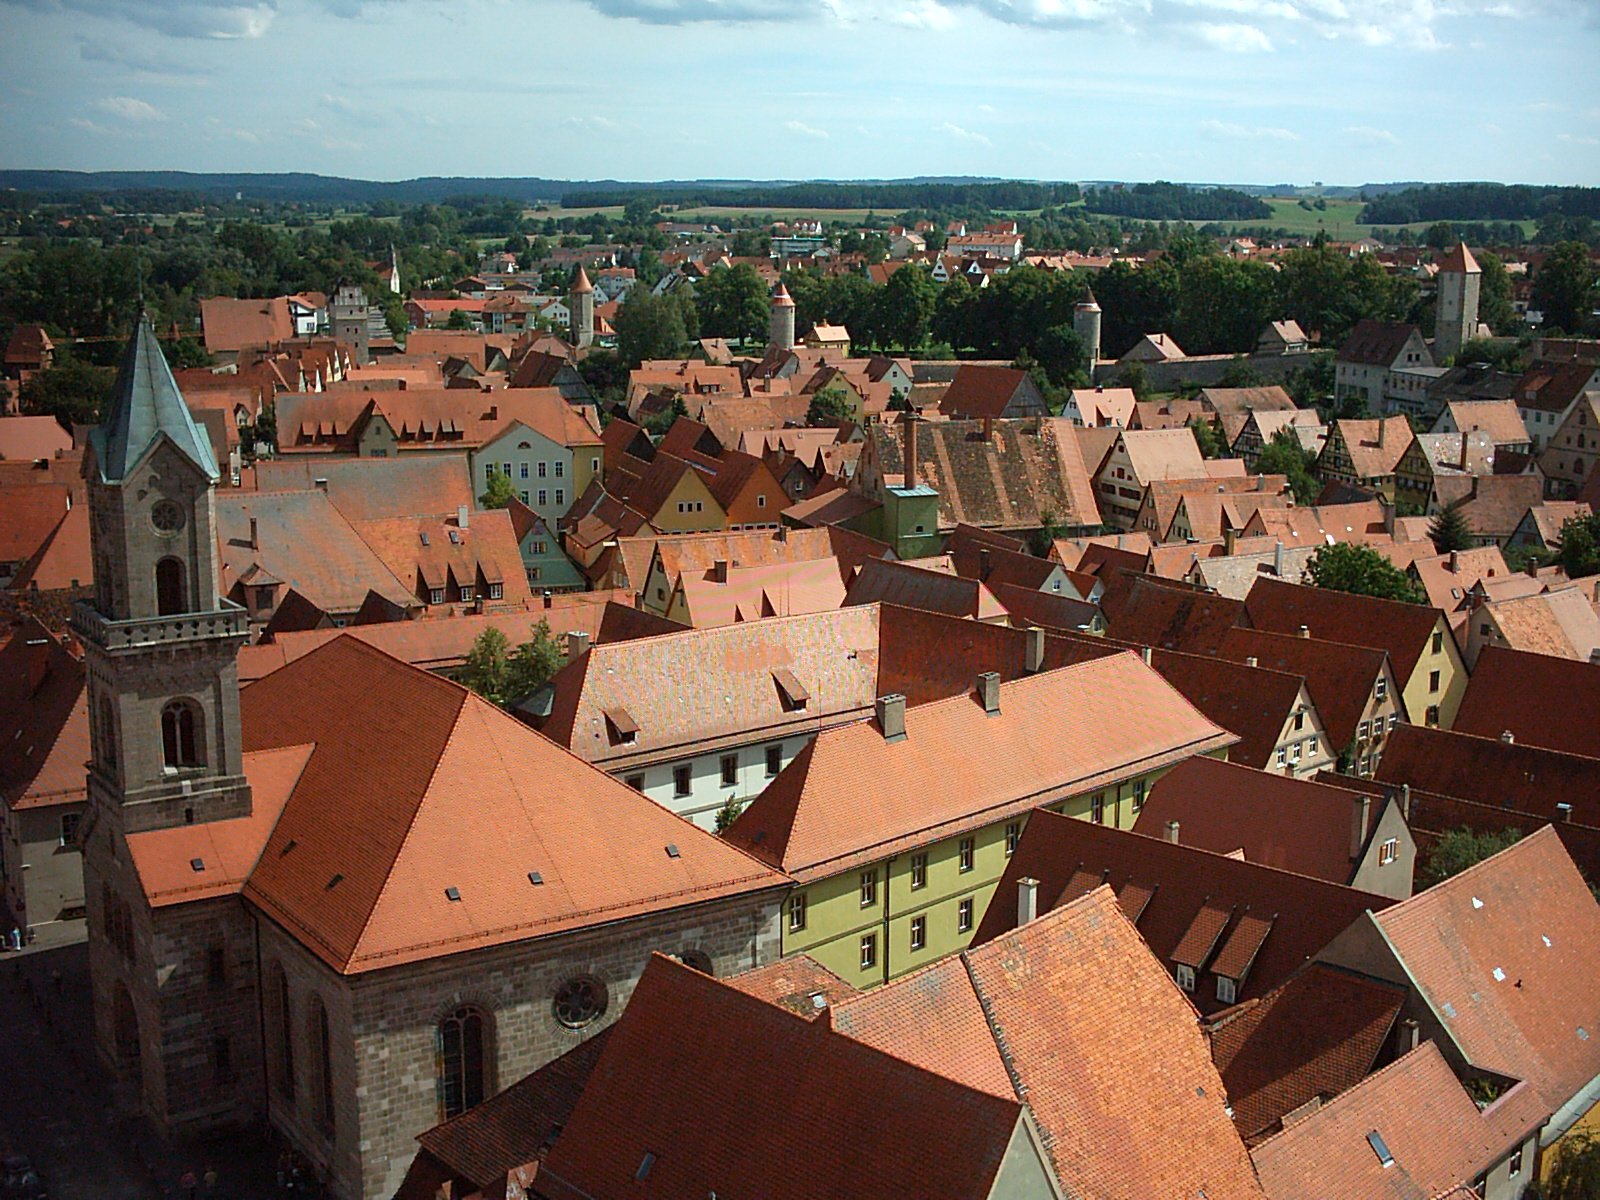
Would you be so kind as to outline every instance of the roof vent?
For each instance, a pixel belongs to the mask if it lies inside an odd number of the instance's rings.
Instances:
[[[527,876],[530,883],[535,886],[541,886],[543,882],[542,874],[538,871],[530,871]]]
[[[1492,969],[1493,978],[1497,981],[1504,981],[1505,977],[1505,972],[1498,966]]]
[[[1589,1034],[1586,1028],[1580,1026],[1576,1028],[1576,1033],[1580,1041],[1587,1041],[1589,1038]]]
[[[202,872],[206,869],[204,859],[196,857],[190,860],[191,869],[196,872]]]
[[[1365,1135],[1373,1151],[1378,1158],[1382,1167],[1387,1168],[1394,1165],[1394,1158],[1381,1135],[1378,1131],[1374,1130]]]
[[[330,879],[325,890],[331,890],[340,883],[345,877],[339,873],[335,873]]]
[[[656,1160],[656,1155],[648,1151],[644,1156],[636,1172],[635,1177],[636,1181],[642,1181],[647,1178]]]
[[[430,545],[430,540],[427,531],[423,531],[419,534],[422,546],[427,547]]]
[[[461,898],[459,889],[455,887],[446,887],[445,894],[448,900],[452,902],[458,902]]]
[[[677,844],[666,844],[665,850],[668,857],[675,859],[680,857],[680,852]]]

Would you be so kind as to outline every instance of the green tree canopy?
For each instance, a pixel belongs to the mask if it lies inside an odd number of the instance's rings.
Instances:
[[[113,384],[116,373],[108,368],[96,367],[63,350],[58,350],[50,369],[35,374],[23,385],[19,398],[21,410],[28,415],[50,415],[67,424],[97,424]]]
[[[546,619],[541,618],[537,625],[530,627],[530,638],[513,649],[507,636],[496,627],[487,628],[474,642],[461,673],[461,682],[478,694],[498,705],[507,706],[528,696],[549,680],[562,664],[563,652]]]
[[[842,387],[830,384],[814,394],[808,407],[806,423],[810,426],[838,426],[854,420],[854,406]]]
[[[479,502],[482,508],[492,510],[507,508],[515,497],[516,493],[510,477],[496,470],[489,478],[486,489],[479,497]]]
[[[1527,1192],[1528,1200],[1593,1200],[1600,1195],[1600,1137],[1585,1130],[1575,1130],[1567,1135],[1553,1150],[1553,1161],[1548,1177]]]
[[[1469,549],[1475,544],[1472,530],[1461,510],[1462,502],[1458,500],[1449,504],[1440,511],[1429,525],[1428,535],[1437,553],[1442,554]]]
[[[695,285],[694,297],[702,336],[759,341],[765,339],[769,317],[769,299],[767,286],[753,266],[747,263],[741,263],[729,268],[716,269]]]
[[[1600,514],[1591,514],[1567,520],[1562,527],[1556,558],[1570,578],[1600,574]]]
[[[1596,270],[1589,258],[1587,249],[1581,242],[1567,241],[1555,246],[1548,254],[1533,280],[1533,307],[1542,312],[1545,328],[1577,333],[1582,329],[1595,304]]]
[[[878,299],[876,324],[886,344],[913,351],[928,339],[939,295],[939,287],[926,270],[916,265],[908,265],[897,270],[882,289]]]
[[[1430,887],[1467,869],[1516,843],[1522,836],[1521,830],[1509,827],[1497,833],[1477,833],[1469,828],[1463,827],[1443,833],[1427,855],[1418,874],[1419,881],[1423,887]]]
[[[1315,455],[1305,449],[1290,429],[1279,429],[1269,440],[1258,456],[1255,469],[1260,474],[1286,475],[1297,504],[1311,505],[1323,487],[1314,474]]]
[[[1311,558],[1307,566],[1308,577],[1314,586],[1326,589],[1418,604],[1426,603],[1426,595],[1422,588],[1378,552],[1368,547],[1349,543],[1321,547]]]
[[[655,296],[640,288],[635,288],[618,310],[615,321],[618,357],[629,370],[635,368],[646,359],[670,358],[681,354],[689,339],[682,306],[674,297]]]

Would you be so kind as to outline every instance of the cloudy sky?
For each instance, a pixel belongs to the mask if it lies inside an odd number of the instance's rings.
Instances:
[[[448,0],[0,0],[0,166],[308,172],[388,179],[427,175],[536,175],[559,178],[842,178],[948,174],[1277,183],[1474,179],[1600,184],[1600,0]]]

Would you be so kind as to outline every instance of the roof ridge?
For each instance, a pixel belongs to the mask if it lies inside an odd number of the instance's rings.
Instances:
[[[1323,1102],[1317,1111],[1321,1112],[1355,1095],[1403,1066],[1408,1070],[1414,1070],[1423,1061],[1431,1057],[1425,1052],[1430,1049],[1449,1070],[1435,1039],[1429,1038],[1422,1041],[1415,1047],[1382,1068],[1367,1075],[1358,1082],[1337,1095]],[[1256,1151],[1299,1128],[1302,1123],[1297,1123],[1283,1127],[1268,1137],[1263,1139],[1250,1149],[1252,1159]]]
[[[1443,889],[1469,878],[1498,863],[1505,856],[1511,855],[1532,844],[1543,846],[1543,839],[1554,838],[1560,846],[1560,838],[1555,825],[1548,822],[1546,817],[1546,823],[1532,832],[1521,836],[1505,848],[1465,869],[1382,911],[1374,913],[1374,918],[1381,922],[1392,913],[1398,915],[1403,919],[1408,916],[1407,909],[1425,910],[1425,906],[1418,904],[1413,907],[1413,902],[1443,894]],[[1514,814],[1516,810],[1496,809]]]

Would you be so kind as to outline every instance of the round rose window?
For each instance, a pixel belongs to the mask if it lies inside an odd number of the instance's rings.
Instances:
[[[157,532],[168,535],[174,534],[182,528],[184,523],[184,514],[180,506],[169,500],[160,500],[152,507],[150,518],[153,526]]]

